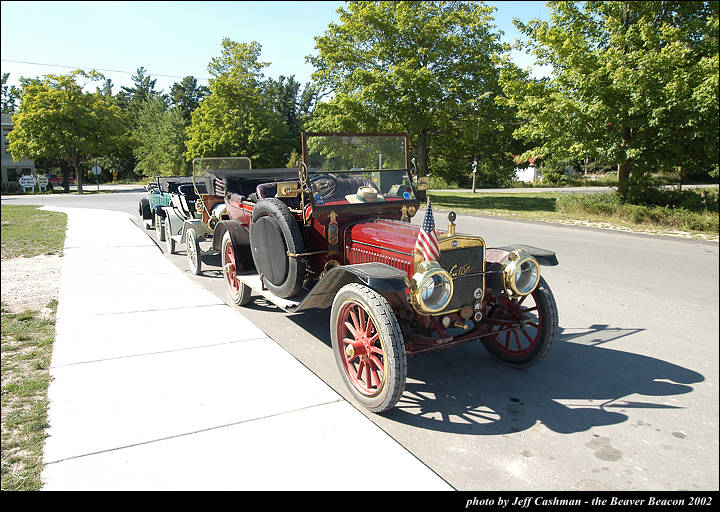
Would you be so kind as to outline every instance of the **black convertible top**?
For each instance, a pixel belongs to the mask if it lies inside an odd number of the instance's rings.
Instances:
[[[224,196],[226,192],[247,195],[255,191],[257,186],[264,183],[298,179],[298,172],[296,168],[270,168],[266,169],[228,169],[207,171],[206,175],[213,185],[210,189],[218,196]]]

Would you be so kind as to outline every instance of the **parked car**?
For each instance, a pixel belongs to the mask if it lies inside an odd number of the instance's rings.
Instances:
[[[408,355],[443,349],[478,340],[501,362],[520,368],[542,361],[558,338],[558,313],[553,294],[540,273],[540,264],[557,265],[555,253],[526,245],[488,248],[482,237],[457,234],[452,211],[448,232],[436,230],[429,202],[421,228],[409,223],[420,207],[414,186],[414,166],[408,159],[408,136],[395,134],[336,134],[303,133],[300,169],[252,169],[217,177],[224,190],[227,220],[219,220],[214,227],[213,244],[221,253],[223,274],[232,303],[246,306],[253,293],[262,295],[289,313],[315,308],[329,308],[332,346],[340,374],[355,399],[372,412],[383,412],[395,406],[405,389]]]
[[[63,187],[63,177],[55,174],[44,174],[48,179],[48,187],[51,191],[55,187]],[[69,185],[75,185],[75,176],[69,176]]]
[[[138,213],[147,229],[156,229],[158,240],[162,242],[166,240],[164,223],[162,221],[164,215],[162,208],[170,205],[171,201],[171,192],[179,186],[183,184],[192,184],[192,177],[185,177],[173,176],[171,177],[156,177],[155,181],[149,183],[144,187],[147,192],[147,196],[140,199],[138,206]]]
[[[170,199],[169,204],[156,208],[158,219],[163,225],[165,239],[169,253],[174,253],[178,245],[185,247],[189,270],[197,275],[202,274],[202,256],[217,254],[212,244],[214,226],[222,219],[228,219],[224,198],[224,188],[218,188],[218,177],[251,170],[251,161],[248,157],[214,158],[198,158],[193,160],[193,174],[189,181],[167,186]]]

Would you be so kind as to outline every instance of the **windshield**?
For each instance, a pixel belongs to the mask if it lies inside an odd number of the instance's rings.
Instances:
[[[308,175],[314,203],[318,205],[331,204],[358,204],[414,200],[415,196],[407,170],[407,138],[403,135],[317,135],[309,134],[305,140],[304,160],[308,168]]]

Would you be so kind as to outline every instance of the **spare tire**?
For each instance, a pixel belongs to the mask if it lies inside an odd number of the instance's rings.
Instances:
[[[291,297],[299,292],[305,277],[305,262],[298,258],[288,256],[288,252],[296,254],[306,252],[300,228],[286,205],[278,199],[274,198],[260,199],[254,207],[250,227],[250,243],[255,267],[262,276],[266,287],[273,293],[283,298]]]

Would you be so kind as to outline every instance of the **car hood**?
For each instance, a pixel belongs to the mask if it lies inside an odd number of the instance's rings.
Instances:
[[[345,245],[362,244],[403,254],[412,257],[419,231],[418,227],[403,221],[375,219],[374,220],[358,222],[348,226],[345,232]]]

